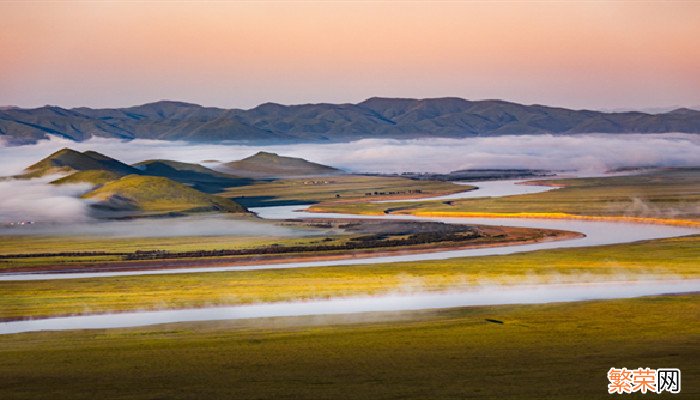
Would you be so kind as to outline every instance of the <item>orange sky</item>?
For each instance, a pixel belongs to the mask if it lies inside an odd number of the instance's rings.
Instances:
[[[499,98],[522,102],[593,108],[638,107],[700,104],[700,1],[684,2],[358,2],[153,2],[5,2],[0,2],[0,103],[34,107],[48,103],[66,106],[127,106],[166,98],[224,107],[250,107],[266,101],[286,103],[321,102],[355,102],[371,96]]]

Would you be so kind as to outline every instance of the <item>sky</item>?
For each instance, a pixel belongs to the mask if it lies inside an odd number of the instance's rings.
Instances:
[[[0,1],[0,105],[31,107],[52,104],[68,107],[124,107],[163,99],[178,100],[225,108],[249,108],[268,101],[289,104],[325,102],[358,102],[373,96],[420,98],[454,96],[475,100],[498,98],[530,104],[545,104],[576,108],[610,109],[700,105],[700,1],[674,2],[619,1],[499,2],[371,2],[367,1],[283,2],[200,2],[18,1]]]

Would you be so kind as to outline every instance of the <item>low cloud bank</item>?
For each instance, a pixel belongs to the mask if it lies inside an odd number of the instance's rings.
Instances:
[[[90,210],[90,202],[80,199],[81,195],[90,190],[91,184],[72,184],[54,185],[49,183],[55,176],[26,180],[5,180],[0,182],[0,235],[67,235],[133,237],[155,237],[217,235],[252,236],[286,237],[293,236],[324,235],[327,231],[298,229],[276,225],[266,222],[235,218],[225,214],[207,214],[178,218],[150,218],[126,220],[102,220],[94,218],[94,210]]]
[[[419,139],[405,140],[383,139],[365,139],[349,143],[252,146],[217,144],[197,144],[152,140],[136,140],[129,142],[112,139],[95,138],[81,143],[56,138],[33,145],[9,147],[0,146],[0,157],[3,161],[0,171],[3,175],[17,174],[28,165],[63,147],[69,147],[80,151],[94,150],[129,163],[155,158],[164,158],[199,163],[205,160],[218,160],[226,162],[246,157],[263,150],[306,159],[355,172],[380,172],[425,171],[443,173],[461,169],[496,168],[521,168],[577,171],[589,173],[625,166],[681,166],[700,165],[700,135],[686,134],[600,134],[571,136],[531,135],[488,137],[456,139]]]
[[[461,169],[498,168],[520,168],[575,171],[590,174],[624,166],[700,166],[700,135],[686,134],[600,134],[571,136],[529,135],[455,139],[415,139],[411,140],[367,139],[349,143],[252,146],[217,144],[204,144],[151,140],[122,141],[114,139],[96,138],[80,143],[57,138],[23,146],[0,146],[0,176],[16,175],[29,165],[64,147],[69,147],[80,151],[94,150],[128,163],[157,158],[199,163],[205,160],[218,160],[225,162],[243,158],[262,150],[276,152],[282,155],[300,157],[354,172],[380,172],[387,173],[408,171],[444,173]],[[78,197],[89,188],[83,185],[50,185],[46,179],[0,181],[0,225],[25,221],[65,223],[71,222],[76,229],[56,228],[56,232],[83,234],[103,234],[147,236],[170,232],[174,235],[192,234],[288,235],[299,231],[253,223],[246,224],[220,219],[197,218],[197,222],[161,222],[97,223],[89,217],[89,205]],[[28,227],[40,233],[51,234],[53,228]],[[653,209],[644,209],[647,214],[655,214]],[[637,208],[648,207],[644,204],[635,204]],[[216,163],[205,164],[215,167]]]
[[[89,190],[89,185],[78,184],[64,185],[52,185],[48,183],[52,178],[45,179],[19,180],[0,181],[0,224],[5,225],[32,222],[38,223],[53,222],[63,223],[85,221],[89,220],[88,213],[88,203],[78,197]]]

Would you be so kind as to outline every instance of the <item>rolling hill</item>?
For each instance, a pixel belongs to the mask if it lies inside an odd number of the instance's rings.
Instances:
[[[131,166],[99,153],[92,151],[81,152],[65,148],[50,155],[25,169],[25,173],[17,178],[33,178],[47,175],[73,173],[52,182],[57,184],[86,182],[98,185],[129,175],[141,175],[166,177],[178,182],[186,184],[198,190],[209,193],[214,193],[222,191],[227,187],[240,186],[250,183],[250,179],[238,177],[215,171],[198,164],[185,163],[169,160],[147,160]]]
[[[79,171],[67,176],[55,180],[50,183],[61,185],[59,184],[80,183],[89,183],[97,186],[112,181],[120,179],[123,175],[111,171],[103,170],[85,170],[83,171]]]
[[[181,183],[187,184],[198,190],[208,193],[217,193],[228,187],[241,186],[251,183],[251,179],[231,175],[210,169],[199,164],[186,163],[169,160],[158,159],[154,160],[148,160],[135,164],[134,167],[139,170],[141,174],[145,175],[165,177]]]
[[[637,112],[606,112],[587,110],[576,110],[538,105],[526,105],[499,100],[470,101],[458,98],[408,99],[375,97],[356,104],[316,104],[286,105],[266,103],[248,110],[205,107],[195,104],[170,101],[163,101],[127,108],[105,109],[77,108],[72,109],[50,106],[33,109],[10,108],[0,109],[0,138],[11,144],[32,143],[53,135],[80,141],[96,136],[123,139],[138,139],[186,140],[196,142],[229,141],[254,143],[340,142],[368,138],[395,138],[442,137],[457,138],[474,136],[524,134],[631,133],[660,133],[671,132],[700,133],[700,111],[684,108],[656,114]]]
[[[79,171],[98,170],[107,171],[119,176],[138,173],[138,170],[128,165],[97,152],[91,151],[80,152],[67,148],[55,152],[38,162],[25,169],[25,173],[19,177],[30,178],[37,177],[59,173],[66,173]]]
[[[329,166],[315,163],[299,158],[280,156],[276,153],[264,152],[259,152],[254,155],[241,160],[230,162],[225,164],[226,171],[228,171],[235,175],[254,178],[270,177],[311,176],[334,175],[338,175],[344,172]]]
[[[135,211],[149,213],[178,213],[211,211],[237,213],[245,213],[246,209],[233,201],[213,195],[203,193],[185,185],[163,177],[129,175],[114,181],[108,182],[96,189],[84,195],[83,198],[95,201],[94,207],[104,210],[113,211]]]
[[[61,184],[87,182],[93,184],[93,189],[81,197],[92,200],[94,209],[105,211],[124,211],[147,215],[167,213],[179,213],[212,211],[238,213],[247,213],[246,208],[233,201],[201,191],[220,191],[227,187],[236,186],[247,183],[247,179],[232,176],[212,170],[197,164],[182,163],[169,160],[151,160],[140,163],[133,167],[94,151],[80,152],[66,148],[58,151],[27,168],[24,174],[15,178],[31,178],[58,173],[72,173],[50,183]]]

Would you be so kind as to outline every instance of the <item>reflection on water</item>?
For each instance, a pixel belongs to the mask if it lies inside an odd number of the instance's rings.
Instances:
[[[293,302],[266,303],[228,307],[216,307],[208,308],[75,316],[0,323],[0,334],[7,334],[48,330],[90,329],[135,327],[166,323],[246,319],[250,318],[344,314],[369,312],[406,311],[488,305],[517,304],[531,304],[555,302],[568,302],[601,299],[628,298],[669,293],[683,293],[700,291],[700,280],[668,281],[639,281],[578,284],[556,284],[497,286],[482,286],[459,292],[425,293],[406,295],[393,295]]]

